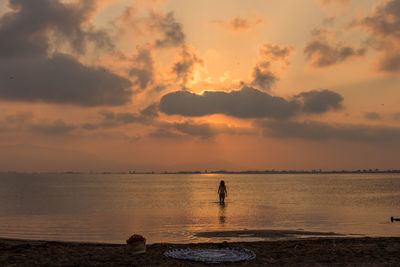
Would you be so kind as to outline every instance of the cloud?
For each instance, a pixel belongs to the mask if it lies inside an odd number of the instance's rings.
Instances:
[[[137,46],[138,53],[134,56],[133,61],[133,66],[129,69],[129,74],[131,77],[135,77],[134,86],[136,86],[140,91],[146,89],[150,85],[154,84],[154,75],[155,77],[154,68],[154,64],[150,45],[143,46]]]
[[[270,65],[267,61],[267,63],[259,63],[253,68],[251,85],[263,90],[270,90],[272,86],[276,83],[278,79],[276,75],[270,69]]]
[[[155,118],[159,116],[158,111],[158,105],[155,103],[152,104],[141,110],[140,110],[139,114],[148,118]]]
[[[184,45],[181,49],[178,59],[175,62],[172,67],[172,72],[176,75],[176,79],[182,86],[186,86],[188,82],[192,80],[193,78],[193,73],[196,65],[202,65],[203,61],[197,56],[193,50],[193,49],[186,45]]]
[[[34,118],[34,113],[32,112],[19,111],[12,114],[8,114],[3,117],[5,118],[0,119],[0,132],[10,132],[14,131],[19,132],[23,132],[25,131],[27,127],[25,126],[33,124],[32,123]]]
[[[328,27],[329,27],[334,25],[336,21],[336,17],[326,17],[328,18],[324,18],[322,24]]]
[[[271,95],[253,88],[245,86],[239,90],[230,92],[216,91],[206,91],[201,94],[197,94],[186,91],[179,91],[168,93],[161,98],[159,106],[160,111],[169,115],[180,115],[188,117],[195,117],[216,114],[222,114],[234,117],[243,118],[262,118],[287,119],[303,113],[321,113],[333,109],[339,108],[343,99],[340,95],[334,92],[326,90],[322,91],[313,91],[300,94],[288,100],[281,97]]]
[[[294,101],[289,102],[282,98],[273,96],[250,87],[243,87],[241,90],[228,92],[218,91],[206,91],[201,95],[196,94],[186,91],[178,91],[166,94],[161,99],[159,109],[163,112],[169,115],[196,116],[202,116],[216,114],[224,114],[230,116],[242,118],[258,118],[262,117],[283,118],[291,117],[300,108],[298,103]]]
[[[137,16],[139,10],[132,6],[126,6],[121,15],[111,21],[111,23],[117,30],[117,38],[121,38],[128,37],[129,39],[133,37],[143,36],[146,31],[145,30],[146,20]]]
[[[242,135],[249,135],[254,134],[253,130],[249,128],[235,127],[224,124],[215,124],[204,122],[197,122],[192,120],[188,120],[183,122],[176,122],[170,123],[164,122],[160,123],[155,131],[151,132],[149,136],[157,138],[173,138],[198,137],[204,139],[209,139],[221,134]]]
[[[138,52],[133,59],[133,65],[128,73],[135,79],[134,84],[138,89],[138,91],[142,91],[150,87],[149,93],[156,93],[165,89],[166,85],[162,83],[155,85],[155,80],[156,72],[154,67],[154,63],[152,49],[173,48],[178,48],[177,56],[171,67],[171,72],[175,77],[175,81],[184,87],[193,79],[193,75],[196,65],[203,65],[203,61],[200,57],[196,55],[194,48],[186,43],[186,37],[183,30],[183,25],[177,21],[173,12],[165,13],[150,12],[150,18],[142,20],[135,18],[132,14],[134,10],[131,6],[125,9],[123,16],[119,19],[122,21],[128,21],[136,25],[145,23],[153,36],[161,37],[152,42],[138,47]]]
[[[135,123],[146,123],[151,119],[154,117],[145,116],[141,114],[138,113],[122,112],[115,113],[110,111],[103,111],[101,114],[103,115],[105,120],[103,121],[103,125],[108,125],[112,126],[117,125]]]
[[[6,116],[5,119],[6,122],[12,124],[23,124],[32,121],[34,114],[31,112],[17,112],[17,113],[10,115]]]
[[[72,124],[66,122],[62,119],[51,120],[47,119],[34,119],[34,114],[30,112],[17,112],[13,114],[6,115],[3,120],[0,120],[0,133],[7,132],[5,133],[21,135],[21,133],[30,135],[37,134],[52,138],[55,137],[83,138],[91,138],[118,139],[130,142],[138,141],[141,137],[140,135],[129,135],[122,132],[110,130],[108,129],[117,126],[124,124],[131,123],[130,116],[125,113],[116,113],[103,110],[100,112],[105,119],[103,120],[103,124],[99,123]],[[140,111],[143,117],[154,116],[153,110],[155,105],[154,104]],[[101,131],[101,128],[107,128],[107,129],[107,131]],[[139,122],[145,124],[143,118]],[[113,120],[118,121],[118,123],[114,122]],[[108,125],[105,121],[108,121]]]
[[[383,36],[395,37],[400,40],[400,35],[399,31],[400,25],[400,0],[391,0],[389,1],[383,1],[367,16],[363,18],[360,22],[370,30],[373,32]]]
[[[288,139],[292,138],[318,141],[331,140],[340,140],[358,142],[398,142],[400,139],[400,128],[377,126],[356,125],[350,124],[331,124],[314,121],[294,122],[296,121],[281,121],[259,120],[254,124],[263,129],[264,136],[282,139]]]
[[[105,132],[99,131],[97,131],[88,135],[85,135],[85,137],[88,137],[92,139],[95,138],[99,138],[107,140],[121,140],[125,141],[130,142],[130,143],[139,141],[141,138],[141,136],[139,135],[135,135],[131,136],[126,134],[122,132],[116,131],[103,131]]]
[[[325,29],[313,30],[313,38],[308,43],[304,49],[304,52],[308,61],[310,65],[318,68],[330,66],[347,60],[351,58],[356,57],[364,56],[367,51],[365,47],[355,48],[343,42],[334,42],[333,38],[328,37],[329,33]]]
[[[161,92],[167,89],[167,86],[164,84],[159,84],[151,88],[151,91],[157,93]]]
[[[288,59],[290,55],[294,50],[292,46],[288,46],[280,45],[269,43],[265,43],[259,47],[259,53],[261,57],[262,58],[269,61],[274,62],[281,62],[284,64],[289,64],[289,63]]]
[[[317,1],[323,5],[323,6],[338,5],[345,6],[350,4],[350,0],[319,0]]]
[[[177,47],[182,46],[185,42],[185,35],[183,31],[183,25],[176,21],[173,11],[166,14],[154,13],[151,14],[152,28],[157,30],[162,33],[162,38],[155,41],[155,46],[159,48]]]
[[[393,120],[400,121],[400,112],[399,112],[392,114],[392,116]]]
[[[208,123],[197,123],[193,121],[185,121],[187,122],[179,123],[173,123],[171,124],[171,128],[181,133],[192,136],[196,136],[204,138],[209,138],[214,136],[218,134],[218,129],[210,124]]]
[[[0,62],[0,73],[5,73],[0,78],[0,98],[12,101],[41,101],[61,104],[66,103],[74,104],[84,106],[93,106],[106,105],[113,106],[126,104],[130,101],[131,91],[130,92],[131,81],[103,69],[85,66],[77,61],[71,56],[64,54],[55,54],[50,58],[29,58],[13,60],[4,60]]]
[[[388,54],[386,54],[382,59],[381,57],[380,68],[381,70],[391,72],[396,72],[400,71],[400,50],[399,50],[395,52],[393,51]]]
[[[96,29],[88,23],[91,17],[97,9],[97,1],[93,0],[81,1],[66,3],[56,0],[39,0],[35,1],[25,0],[10,0],[9,7],[13,10],[4,14],[0,19],[0,38],[2,41],[0,44],[0,57],[31,56],[45,56],[49,48],[52,45],[51,38],[68,43],[73,50],[80,53],[84,53],[88,42],[91,42],[100,47],[113,47],[110,37],[104,31]]]
[[[135,85],[139,85],[139,90],[143,90],[150,85],[154,85],[155,81],[155,74],[154,65],[151,48],[159,49],[166,48],[177,48],[179,49],[175,60],[171,67],[172,74],[174,75],[177,82],[184,87],[193,79],[193,74],[196,65],[203,65],[203,60],[195,54],[194,48],[186,43],[186,37],[181,23],[177,21],[173,12],[165,13],[167,14],[152,12],[148,21],[148,28],[155,35],[161,35],[161,38],[156,39],[153,43],[138,47],[138,53],[134,59],[134,66],[130,69],[130,74],[136,76]],[[153,94],[154,93],[164,90],[166,86],[163,84],[158,84],[150,90]],[[129,17],[131,16],[132,8],[129,8]]]
[[[65,54],[51,52],[67,45],[76,53],[81,54],[85,52],[88,44],[93,44],[100,48],[113,46],[106,32],[97,29],[89,23],[92,16],[96,10],[97,2],[93,0],[73,2],[62,2],[58,0],[40,0],[36,1],[22,0],[12,0],[9,5],[12,11],[5,13],[0,19],[0,69],[0,73],[5,74],[0,77],[0,98],[12,101],[41,101],[61,104],[66,103],[84,106],[111,105],[122,105],[129,102],[131,94],[130,90],[131,82],[123,77],[106,70],[81,64],[75,57]]]
[[[380,120],[382,119],[382,115],[376,112],[366,112],[364,115],[365,118],[369,120]]]
[[[252,78],[251,85],[257,88],[264,90],[270,90],[272,86],[276,83],[278,79],[278,75],[274,69],[275,68],[280,67],[281,70],[285,70],[289,64],[289,58],[290,54],[294,51],[293,47],[289,46],[279,45],[270,43],[266,43],[258,47],[258,51],[260,59],[255,66],[252,71]]]
[[[186,44],[186,37],[183,28],[183,24],[177,21],[174,12],[163,13],[151,9],[148,16],[140,16],[140,12],[138,8],[131,6],[126,6],[121,15],[112,21],[112,25],[117,29],[118,33],[117,38],[124,38],[128,41],[137,43],[138,38],[145,39],[149,42],[149,46],[156,49],[175,48],[180,47]]]
[[[37,124],[33,124],[29,127],[31,131],[36,132],[43,134],[50,135],[64,135],[69,133],[77,128],[76,126],[69,124],[66,123],[62,120],[56,120],[51,123],[47,123],[45,122]]]
[[[264,23],[264,20],[260,18],[247,18],[239,16],[237,16],[228,21],[218,20],[214,20],[210,22],[210,23],[221,27],[227,30],[235,33],[248,31],[249,30],[259,25]]]
[[[102,110],[98,113],[102,116],[102,121],[95,123],[86,123],[82,125],[82,128],[86,130],[95,130],[101,128],[110,128],[117,127],[122,125],[134,123],[145,124],[145,125],[150,123],[159,116],[158,111],[158,105],[154,103],[136,113],[126,112],[115,112],[107,110]]]
[[[174,132],[168,129],[162,128],[157,128],[156,130],[151,132],[149,135],[149,137],[155,138],[168,139],[180,139],[185,137],[184,135],[177,133]]]
[[[148,93],[156,93],[165,89],[166,85],[164,84],[160,84],[154,85],[156,72],[154,69],[154,63],[151,49],[173,48],[177,48],[178,50],[176,58],[171,67],[171,72],[175,77],[175,81],[184,87],[193,79],[193,75],[196,65],[203,65],[203,61],[200,57],[196,55],[194,48],[186,43],[186,37],[183,30],[183,25],[177,21],[173,12],[166,13],[166,14],[154,12],[150,12],[150,17],[147,21],[147,26],[150,31],[159,38],[154,41],[154,42],[138,47],[138,53],[134,58],[134,65],[130,71],[130,75],[135,76],[136,80],[133,84],[138,87],[140,91],[152,86]],[[128,17],[131,17],[132,8],[128,8],[126,12]]]
[[[77,126],[72,124],[68,123],[61,119],[50,121],[47,119],[35,119],[34,113],[30,112],[16,112],[13,114],[9,114],[5,116],[3,120],[0,120],[0,125],[2,126],[2,130],[10,132],[34,133],[38,133],[44,135],[63,136],[68,134],[72,132],[78,128]]]
[[[322,90],[320,91],[314,90],[307,92],[303,92],[295,96],[295,98],[303,99],[303,111],[306,113],[315,113],[317,114],[326,112],[330,110],[337,110],[342,107],[343,97],[339,94],[335,92],[327,90]]]
[[[353,22],[354,25],[364,28],[370,33],[370,41],[373,45],[372,46],[380,52],[379,61],[379,69],[388,72],[396,72],[400,71],[400,0],[392,0],[380,2],[372,12],[366,16]]]

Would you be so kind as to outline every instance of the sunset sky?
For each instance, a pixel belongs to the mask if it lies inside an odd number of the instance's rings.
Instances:
[[[400,169],[400,0],[189,0],[34,0],[0,0],[0,171],[129,171],[221,170],[249,170],[376,169]]]

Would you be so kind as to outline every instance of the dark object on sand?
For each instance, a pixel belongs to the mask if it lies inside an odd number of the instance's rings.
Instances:
[[[255,259],[256,255],[253,251],[243,248],[234,248],[224,247],[226,248],[214,249],[178,249],[166,251],[164,254],[165,256],[177,259],[194,261],[208,263],[219,263],[230,262],[249,261]]]
[[[132,235],[127,241],[126,239],[126,242],[128,245],[138,241],[143,241],[145,242],[146,240],[147,239],[142,236],[138,234],[136,234]]]
[[[391,220],[392,224],[394,221],[400,221],[400,218],[394,218],[392,215]]]
[[[126,242],[129,248],[134,254],[138,254],[145,253],[146,251],[146,238],[145,238],[142,236],[137,234],[133,234]]]

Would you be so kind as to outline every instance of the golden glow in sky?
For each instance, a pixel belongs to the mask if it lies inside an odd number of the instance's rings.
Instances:
[[[34,171],[95,170],[182,170],[227,169],[232,170],[265,169],[397,169],[400,144],[400,0],[331,0],[277,1],[251,0],[202,1],[166,0],[155,1],[47,0],[15,0],[0,2],[0,170]]]

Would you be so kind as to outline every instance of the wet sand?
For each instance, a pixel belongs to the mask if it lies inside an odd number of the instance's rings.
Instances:
[[[317,238],[297,240],[253,242],[236,242],[188,244],[154,244],[147,246],[147,253],[134,255],[127,245],[115,244],[81,243],[67,242],[40,241],[5,239],[0,239],[0,266],[41,266],[46,265],[57,266],[91,266],[96,265],[119,266],[211,266],[204,264],[188,261],[177,260],[165,257],[163,253],[168,250],[180,248],[190,248],[194,249],[205,248],[240,247],[250,249],[256,253],[256,259],[248,262],[233,263],[219,266],[248,266],[285,265],[289,266],[320,265],[374,266],[391,265],[400,265],[400,238],[339,238]]]
[[[237,230],[235,231],[221,231],[199,232],[194,235],[198,237],[219,238],[229,238],[233,237],[234,238],[249,237],[264,238],[269,240],[290,239],[294,239],[300,237],[335,237],[346,236],[340,233],[328,232],[314,232],[299,230]]]

